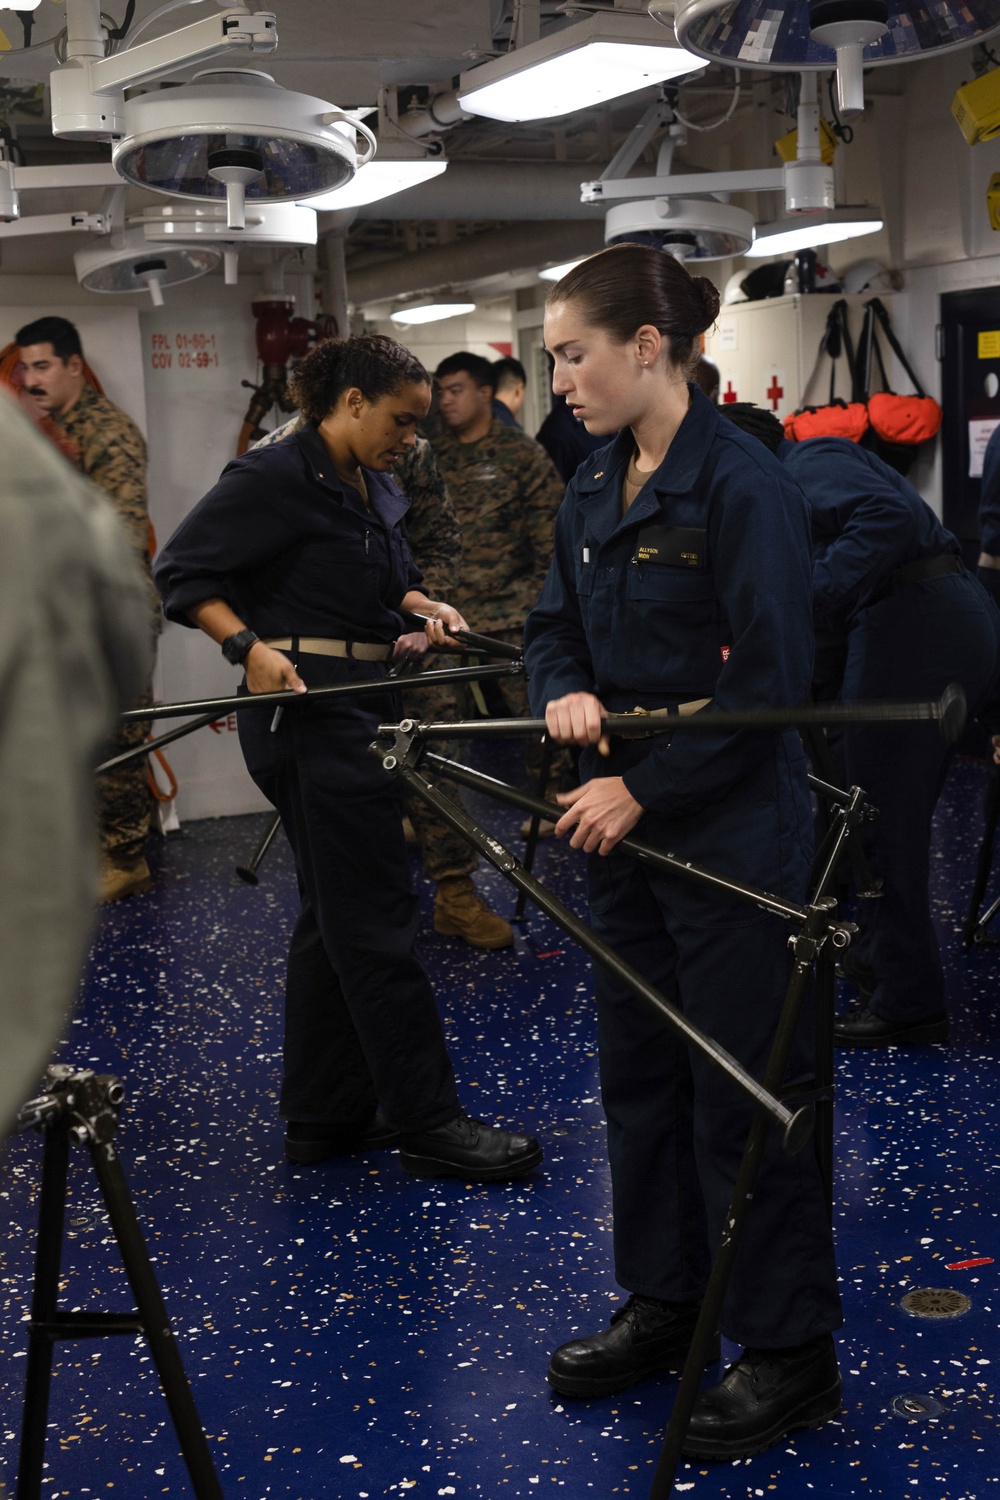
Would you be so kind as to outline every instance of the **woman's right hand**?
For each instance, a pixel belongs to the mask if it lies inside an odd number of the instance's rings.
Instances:
[[[252,694],[278,691],[290,689],[299,693],[306,693],[307,686],[298,675],[293,664],[283,653],[257,641],[252,645],[244,663],[248,691]]]
[[[603,731],[603,721],[608,712],[595,695],[585,692],[576,692],[548,702],[545,714],[547,734],[556,742],[574,744],[582,746],[596,744],[600,753],[605,756],[610,755],[610,741]]]

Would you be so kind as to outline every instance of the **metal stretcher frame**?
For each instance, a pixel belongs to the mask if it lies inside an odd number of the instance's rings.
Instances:
[[[715,873],[628,837],[616,846],[642,861],[714,887],[800,926],[790,941],[794,963],[763,1081],[754,1080],[731,1055],[689,1022],[681,1012],[594,934],[499,842],[420,772],[422,765],[539,818],[559,819],[563,809],[426,749],[426,742],[472,732],[480,737],[544,732],[544,720],[499,720],[471,724],[421,724],[411,719],[381,726],[371,751],[516,887],[645,1002],[652,1005],[674,1030],[740,1087],[756,1105],[741,1164],[666,1432],[649,1500],[669,1500],[681,1459],[684,1439],[700,1387],[760,1166],[769,1127],[782,1125],[786,1151],[802,1150],[817,1125],[817,1156],[830,1204],[832,1200],[833,953],[848,947],[854,928],[837,920],[837,900],[827,893],[842,854],[851,847],[866,810],[865,794],[857,787],[848,793],[817,783],[833,806],[830,835],[825,844],[818,888],[804,907]],[[805,1099],[780,1098],[799,1018],[816,967],[817,1063],[814,1088]],[[834,716],[836,722],[855,722],[866,716],[897,722],[936,719],[947,736],[960,732],[965,702],[950,689],[937,704],[851,705],[852,717]],[[756,727],[823,722],[828,708],[815,710],[765,711],[757,715],[712,715],[736,727]],[[708,728],[704,720],[642,716],[642,732]],[[636,731],[635,716],[610,715],[604,728]]]
[[[1000,897],[993,900],[984,913],[982,909],[992,868],[996,827],[1000,810],[1000,765],[993,770],[986,796],[984,810],[984,828],[977,860],[977,868],[968,910],[963,923],[963,941],[965,946],[997,943],[1000,939],[986,930],[1000,908]]]

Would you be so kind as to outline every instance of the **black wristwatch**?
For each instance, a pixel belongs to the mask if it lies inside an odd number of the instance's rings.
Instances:
[[[221,645],[222,652],[227,661],[236,666],[241,666],[253,645],[258,642],[259,638],[251,629],[244,629],[225,639]]]

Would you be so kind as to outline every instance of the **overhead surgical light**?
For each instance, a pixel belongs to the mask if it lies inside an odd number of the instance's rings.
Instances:
[[[401,326],[417,325],[439,321],[473,312],[476,307],[476,302],[448,301],[442,302],[416,305],[399,309],[389,314],[390,320]]]
[[[794,253],[801,249],[813,248],[875,233],[883,228],[883,219],[878,211],[867,206],[847,206],[814,214],[806,213],[797,218],[788,218],[757,226],[752,246],[744,252],[748,258]]]
[[[625,242],[646,244],[674,255],[676,259],[705,261],[743,254],[753,240],[753,217],[748,211],[707,196],[676,196],[668,189],[660,195],[640,198],[614,206],[605,215],[605,243],[611,245]],[[651,104],[607,169],[602,181],[627,173],[656,132],[665,127],[667,132],[659,147],[655,181],[669,184],[676,146],[686,143],[686,125],[664,97]],[[636,183],[637,193],[646,185]]]
[[[467,113],[508,122],[553,118],[598,104],[701,68],[700,60],[671,41],[646,16],[622,12],[600,12],[462,74],[457,93],[459,106]]]
[[[165,245],[185,241],[215,246],[224,258],[225,284],[234,286],[238,280],[238,252],[241,247],[262,245],[298,247],[315,245],[318,237],[317,215],[313,207],[303,205],[274,203],[251,205],[246,214],[244,228],[236,233],[229,228],[226,210],[221,205],[185,202],[147,209],[137,218],[129,221],[140,226],[149,245]]]
[[[146,241],[142,228],[107,236],[105,243],[79,250],[73,256],[78,281],[86,290],[101,293],[122,293],[149,292],[154,306],[163,306],[163,288],[195,279],[213,270],[219,265],[222,251],[208,246],[152,246]]]
[[[191,83],[142,95],[124,104],[125,136],[113,149],[112,160],[117,171],[131,183],[173,196],[226,200],[228,229],[243,230],[247,204],[307,200],[342,186],[352,178],[359,163],[357,133],[363,136],[367,145],[360,163],[369,161],[375,150],[375,137],[362,122],[317,99],[280,88],[269,75],[250,69],[213,69],[197,74]]]
[[[366,139],[360,165],[374,155],[375,137],[360,121],[320,99],[280,88],[269,75],[250,69],[213,68],[195,75],[192,82],[145,93],[125,103],[124,89],[163,78],[181,68],[236,50],[270,53],[278,43],[273,12],[252,12],[239,4],[171,34],[108,54],[99,0],[67,0],[66,61],[49,75],[54,135],[115,143],[112,159],[118,174],[137,185],[174,196],[226,200],[228,228],[237,232],[244,226],[247,201],[301,201],[349,182],[359,164],[357,135]]]
[[[1000,30],[1000,11],[993,0],[826,0],[649,0],[649,15],[674,32],[682,47],[704,58],[742,67],[780,71],[837,70],[840,113],[848,118],[863,110],[862,69],[914,60],[978,43]]]
[[[832,167],[822,161],[816,75],[810,72],[802,74],[797,114],[797,158],[778,168],[670,174],[673,139],[662,145],[655,178],[624,177],[659,125],[666,123],[675,131],[673,109],[663,101],[651,106],[599,180],[581,183],[581,200],[586,203],[641,199],[608,211],[605,237],[610,242],[637,235],[679,256],[707,259],[737,254],[778,254],[787,246],[769,239],[776,226],[756,231],[760,247],[751,251],[752,217],[743,210],[697,195],[783,191],[789,219],[780,221],[780,229],[805,233],[804,245],[813,246],[872,232],[882,227],[881,215],[873,208],[836,210]],[[739,247],[726,249],[727,238]]]
[[[753,216],[746,210],[708,198],[659,198],[619,204],[609,210],[605,219],[605,239],[607,246],[623,242],[648,243],[684,261],[693,260],[705,261],[731,257],[747,253],[753,239]]]

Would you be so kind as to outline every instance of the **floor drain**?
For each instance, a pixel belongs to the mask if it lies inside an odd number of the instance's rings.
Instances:
[[[892,1402],[892,1410],[894,1414],[912,1421],[927,1420],[940,1416],[944,1409],[940,1402],[928,1395],[912,1393],[908,1393],[897,1397]]]
[[[918,1317],[933,1319],[940,1319],[956,1317],[968,1311],[971,1306],[971,1301],[966,1295],[954,1289],[940,1288],[920,1288],[909,1292],[901,1298],[900,1305],[907,1312]]]

